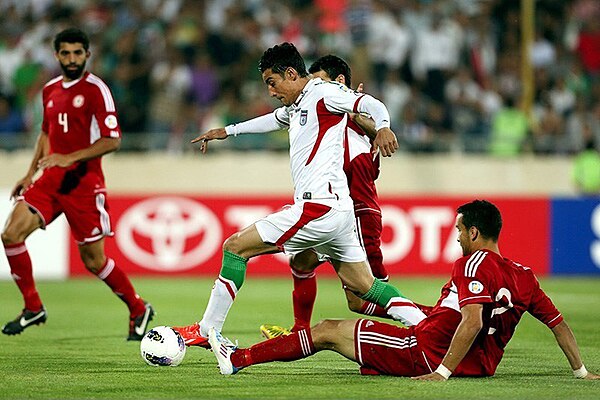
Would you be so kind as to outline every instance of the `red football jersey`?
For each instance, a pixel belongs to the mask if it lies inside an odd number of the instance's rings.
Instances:
[[[528,268],[488,250],[480,250],[456,261],[453,267],[452,278],[442,289],[441,296],[431,313],[425,320],[415,327],[415,333],[429,363],[436,366],[441,362],[446,353],[453,335],[461,319],[460,308],[468,304],[483,304],[483,318],[484,326],[466,356],[453,373],[459,376],[488,376],[493,375],[502,358],[505,346],[513,336],[515,329],[523,314],[528,312],[551,329],[561,322],[563,318],[550,299],[542,290],[533,272]]]
[[[69,82],[64,82],[61,76],[53,79],[45,85],[42,95],[44,111],[42,126],[42,131],[48,134],[49,142],[49,153],[65,154],[86,148],[102,137],[121,138],[121,131],[118,123],[115,105],[110,89],[101,79],[87,71],[80,79]],[[95,175],[95,187],[104,186],[104,179],[101,167],[101,160],[100,157],[86,161],[83,169],[79,162],[68,168],[53,167],[43,172],[47,174],[56,175],[56,182],[60,181],[65,172],[76,169],[83,170],[87,181]]]
[[[381,213],[375,182],[379,175],[379,169],[380,165],[379,154],[374,155],[370,152],[372,146],[369,138],[355,122],[349,120],[346,131],[344,159],[344,171],[348,179],[348,183],[350,194],[354,204],[355,214],[359,214],[369,212]]]

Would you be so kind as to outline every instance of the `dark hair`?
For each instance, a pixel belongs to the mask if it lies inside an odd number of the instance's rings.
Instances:
[[[346,62],[341,58],[337,56],[329,54],[318,59],[309,67],[309,72],[313,73],[317,72],[321,70],[327,73],[327,74],[332,80],[341,74],[345,79],[345,85],[351,88],[351,72],[350,68]]]
[[[496,206],[488,201],[484,200],[475,200],[471,202],[464,204],[457,208],[457,213],[462,214],[462,222],[467,229],[473,226],[477,228],[483,237],[497,241],[502,227],[502,218],[500,212]]]
[[[60,48],[61,43],[81,43],[86,51],[89,49],[89,39],[86,33],[81,30],[77,28],[69,28],[60,32],[55,36],[53,44],[56,52],[58,52]]]
[[[279,45],[274,46],[266,50],[263,54],[259,62],[259,69],[261,73],[270,68],[274,73],[283,74],[287,68],[291,67],[295,69],[301,77],[305,77],[308,75],[304,61],[295,46],[290,43],[286,42]]]

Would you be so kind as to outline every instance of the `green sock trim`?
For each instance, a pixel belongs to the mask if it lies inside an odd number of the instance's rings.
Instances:
[[[397,288],[390,284],[379,280],[380,279],[375,279],[374,283],[367,293],[360,298],[367,301],[372,302],[380,306],[385,308],[391,299],[395,297],[405,297]]]
[[[222,269],[221,267],[220,275],[224,278],[233,281],[238,291],[244,283],[247,264],[248,260],[238,255],[225,250],[223,253]]]

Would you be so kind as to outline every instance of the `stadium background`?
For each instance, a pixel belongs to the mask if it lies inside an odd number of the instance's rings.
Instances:
[[[122,267],[135,275],[215,275],[219,268],[220,243],[228,234],[292,200],[285,134],[248,135],[212,145],[209,155],[198,155],[187,142],[200,131],[270,111],[276,104],[268,98],[255,65],[264,49],[282,41],[294,41],[309,63],[321,55],[334,52],[350,62],[354,85],[359,82],[388,105],[401,146],[400,153],[384,161],[378,186],[384,211],[384,256],[392,275],[447,274],[459,248],[454,241],[453,216],[455,206],[474,197],[495,200],[505,215],[506,228],[501,243],[505,255],[531,265],[540,274],[600,274],[600,200],[597,193],[582,195],[573,184],[571,170],[574,157],[592,140],[600,147],[600,4],[592,0],[556,1],[449,0],[445,1],[298,0],[294,1],[195,1],[173,0],[107,1],[1,0],[0,11],[0,218],[3,222],[11,207],[7,197],[14,182],[26,171],[40,122],[40,86],[60,72],[52,54],[51,37],[64,26],[77,25],[90,33],[92,56],[88,68],[106,81],[113,91],[124,135],[122,151],[105,159],[105,168],[117,238],[108,242],[108,249]],[[36,232],[29,241],[37,278],[59,279],[84,273],[63,219],[44,232]],[[253,261],[250,274],[289,274],[282,257],[265,256]],[[0,278],[10,279],[5,257],[0,260]],[[528,49],[521,45],[531,39]]]

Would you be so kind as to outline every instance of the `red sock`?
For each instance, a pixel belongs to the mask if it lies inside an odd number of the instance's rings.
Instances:
[[[312,339],[310,329],[298,331],[286,336],[282,336],[256,344],[247,349],[240,349],[234,352],[231,357],[231,361],[236,368],[243,368],[252,365],[275,361],[292,361],[308,357],[316,352]]]
[[[376,304],[371,302],[365,301],[359,312],[360,314],[380,317],[389,319],[392,318],[388,315],[386,310],[382,307]]]
[[[98,277],[105,282],[117,296],[127,304],[131,316],[134,317],[144,313],[145,311],[145,307],[144,303],[136,292],[126,274],[116,266],[114,261],[108,257],[106,262],[102,269],[97,274]]]
[[[317,292],[317,288],[316,277],[314,271],[308,273],[297,271],[292,268],[292,273],[294,285],[293,296],[294,325],[291,331],[297,331],[310,328],[310,323]]]
[[[43,306],[35,285],[32,270],[32,263],[24,242],[14,244],[4,244],[5,251],[10,268],[12,276],[23,296],[26,309],[33,311],[39,311]]]

